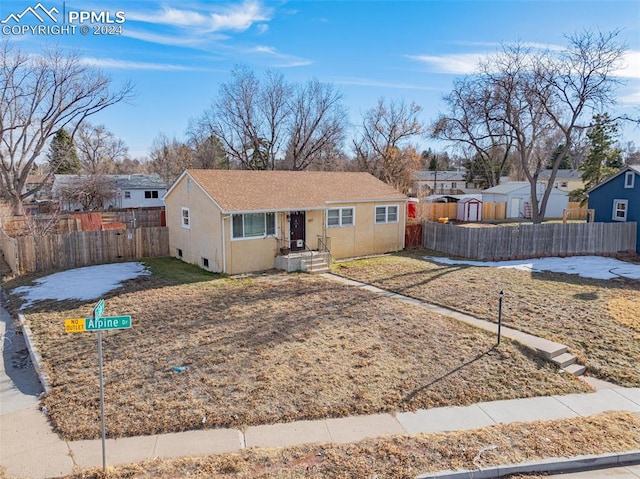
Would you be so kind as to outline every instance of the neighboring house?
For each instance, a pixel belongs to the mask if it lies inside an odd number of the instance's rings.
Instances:
[[[526,181],[522,182],[507,182],[491,188],[482,191],[482,203],[499,203],[503,202],[507,203],[506,210],[506,218],[531,218],[531,186],[529,182]],[[553,188],[548,200],[545,215],[546,218],[555,218],[563,216],[563,212],[568,206],[568,197],[567,193],[557,188]],[[540,201],[542,198],[546,185],[539,183],[537,185],[537,196]]]
[[[472,182],[467,182],[465,178],[467,171],[436,171],[425,170],[414,172],[414,193],[420,198],[435,194],[446,195],[472,193],[476,193],[480,191],[479,186]]]
[[[403,250],[407,197],[368,173],[286,171],[214,170],[191,169],[184,171],[164,196],[171,254],[210,271],[236,274],[266,270],[282,266],[283,260],[313,249],[336,259]]]
[[[595,222],[637,222],[638,226],[637,238],[640,238],[640,165],[632,165],[626,167],[616,174],[588,191],[588,209],[595,209]],[[640,253],[640,241],[637,242],[636,252]]]
[[[558,169],[554,182],[554,187],[555,187],[563,191],[569,192],[585,187],[581,177],[581,172],[577,170],[565,169]],[[552,170],[546,169],[541,171],[539,176],[538,181],[546,185],[548,183]]]
[[[33,200],[40,199],[46,197],[50,194],[51,184],[51,178],[48,179],[46,175],[28,175],[23,189],[23,194],[33,190],[42,184],[45,183],[43,187],[34,194],[29,196],[27,200]]]
[[[164,207],[163,198],[167,191],[167,185],[158,174],[130,174],[128,175],[99,175],[94,177],[103,183],[103,187],[108,184],[107,188],[102,190],[104,197],[101,209],[118,208]],[[52,189],[54,197],[59,199],[61,190],[73,189],[75,185],[79,187],[83,184],[90,185],[89,180],[93,175],[55,175]],[[63,210],[72,211],[82,210],[82,204],[63,201],[61,205]]]

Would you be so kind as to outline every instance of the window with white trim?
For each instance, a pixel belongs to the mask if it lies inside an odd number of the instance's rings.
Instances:
[[[236,239],[259,238],[263,237],[274,236],[276,231],[276,226],[275,213],[249,213],[245,214],[232,215],[232,238]]]
[[[124,198],[126,199],[130,199],[131,197],[131,192],[129,191],[124,191]]]
[[[375,223],[379,224],[386,223],[394,223],[398,222],[398,205],[387,205],[383,206],[375,206]]]
[[[190,213],[189,208],[182,207],[181,212],[181,224],[183,228],[190,228]]]
[[[627,221],[628,205],[628,200],[615,199],[613,202],[613,213],[612,217],[613,221]]]
[[[344,208],[333,208],[327,210],[327,227],[333,227],[354,226],[354,209],[351,207],[346,207]]]
[[[635,173],[631,171],[629,171],[625,173],[625,177],[624,188],[634,188]]]

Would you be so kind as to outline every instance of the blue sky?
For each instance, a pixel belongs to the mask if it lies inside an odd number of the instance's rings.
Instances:
[[[414,101],[423,107],[423,121],[432,121],[443,108],[441,97],[449,91],[456,76],[471,72],[481,57],[495,51],[501,42],[523,42],[553,47],[567,44],[564,35],[587,29],[606,31],[621,29],[620,37],[629,47],[625,68],[618,73],[627,83],[620,91],[618,111],[640,115],[640,1],[455,1],[259,1],[114,1],[44,0],[24,1],[0,0],[0,21],[40,3],[48,11],[55,7],[60,12],[105,12],[114,20],[118,11],[124,12],[121,35],[99,35],[75,33],[63,35],[3,34],[18,42],[25,51],[37,53],[44,45],[54,44],[77,50],[84,61],[103,69],[117,82],[130,79],[136,86],[136,96],[132,104],[118,104],[89,121],[102,124],[127,143],[133,158],[146,156],[153,140],[161,133],[182,139],[190,119],[199,116],[214,99],[220,83],[228,80],[233,65],[245,64],[261,76],[266,69],[281,71],[289,82],[304,82],[312,78],[331,83],[342,92],[352,123],[357,124],[365,111],[375,105],[379,98]],[[627,127],[622,134],[640,148],[640,129]],[[37,23],[27,15],[19,23]],[[432,146],[425,140],[420,147]],[[13,19],[4,24],[17,24]]]

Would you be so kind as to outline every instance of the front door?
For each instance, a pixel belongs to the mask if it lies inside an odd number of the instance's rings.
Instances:
[[[290,212],[290,250],[295,251],[304,250],[305,246],[305,212],[303,211]]]

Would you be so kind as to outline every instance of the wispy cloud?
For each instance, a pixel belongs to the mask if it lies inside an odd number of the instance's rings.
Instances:
[[[478,67],[480,61],[488,56],[488,53],[463,53],[459,54],[429,55],[406,55],[411,59],[427,65],[434,72],[448,74],[469,74],[477,71]]]
[[[278,50],[271,46],[259,45],[245,51],[246,53],[266,59],[268,63],[275,67],[284,68],[304,66],[310,65],[314,62],[311,60],[295,56],[279,52]]]
[[[175,27],[182,27],[195,28],[201,31],[210,32],[230,31],[241,32],[246,30],[254,24],[267,21],[272,18],[272,10],[266,7],[256,0],[246,0],[242,3],[226,4],[202,4],[201,10],[211,9],[208,11],[174,8],[165,6],[158,10],[147,12],[127,12],[127,20],[142,22],[157,25],[163,25]]]
[[[340,78],[333,80],[333,84],[342,85],[382,88],[416,90],[437,90],[436,88],[423,85],[395,82],[386,82],[373,79],[361,78]]]
[[[81,61],[84,65],[108,69],[146,70],[153,71],[180,71],[193,70],[193,68],[181,65],[169,64],[130,61],[108,58],[82,57]]]
[[[471,74],[477,71],[480,63],[485,60],[498,51],[498,50],[490,52],[474,52],[436,55],[405,55],[410,59],[426,65],[432,72],[437,73],[461,75]],[[614,72],[614,75],[623,78],[640,79],[640,51],[636,50],[627,51],[621,60],[622,66]],[[553,52],[565,51],[564,47],[556,45],[535,43],[526,43],[522,42],[517,44],[535,50],[547,50]],[[488,44],[483,43],[483,46],[488,46]]]
[[[554,51],[562,51],[566,49],[564,46],[550,43],[530,42],[519,41],[499,42],[488,42],[466,41],[453,42],[456,45],[485,48],[491,48],[497,51],[501,50],[503,46],[520,46],[534,50],[538,50],[543,51],[543,50]]]
[[[629,50],[624,54],[622,61],[623,66],[615,72],[615,75],[623,78],[640,79],[640,51],[636,50]]]
[[[196,0],[178,7],[168,6],[127,13],[127,21],[131,23],[125,31],[124,35],[146,42],[200,50],[239,60],[243,57],[252,57],[273,67],[291,67],[309,65],[313,61],[282,52],[272,47],[261,45],[251,46],[251,37],[243,36],[242,43],[231,41],[247,32],[251,28],[251,35],[263,35],[269,32],[269,21],[275,16],[275,10],[264,5],[261,0],[244,0],[240,3],[230,3],[207,2],[203,0]]]
[[[123,35],[132,38],[146,42],[169,46],[188,47],[200,47],[212,42],[220,42],[230,38],[226,35],[218,34],[214,36],[209,35],[206,39],[201,35],[197,34],[187,34],[177,35],[171,32],[161,33],[151,32],[128,27],[123,33]]]

